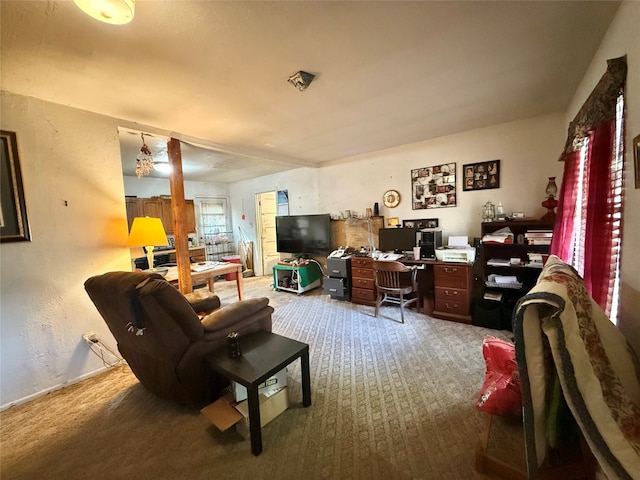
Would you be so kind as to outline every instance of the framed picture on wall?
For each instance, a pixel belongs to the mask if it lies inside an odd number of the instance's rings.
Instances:
[[[463,191],[478,190],[500,188],[500,160],[493,160],[491,161],[463,165]]]
[[[403,228],[415,228],[419,229],[430,228],[437,228],[439,223],[437,218],[433,218],[431,219],[404,220],[403,219],[402,224]]]
[[[412,202],[412,209],[414,210],[456,206],[456,163],[448,163],[440,165],[411,170]]]
[[[0,180],[0,242],[31,241],[28,223],[17,144],[16,133],[2,130],[0,134],[1,145]]]
[[[640,135],[637,135],[633,140],[633,146],[632,146],[634,157],[635,181],[635,188],[638,189],[640,188]]]

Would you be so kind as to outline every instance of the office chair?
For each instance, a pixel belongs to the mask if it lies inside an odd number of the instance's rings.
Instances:
[[[386,261],[374,260],[373,265],[377,295],[375,311],[374,317],[378,316],[379,308],[382,304],[387,303],[396,304],[400,306],[401,318],[401,323],[404,323],[404,307],[418,301],[417,269],[414,267],[408,267],[397,261]]]

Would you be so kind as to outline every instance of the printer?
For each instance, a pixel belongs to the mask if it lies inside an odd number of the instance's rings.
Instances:
[[[475,261],[476,249],[468,244],[468,236],[449,236],[448,241],[448,245],[444,247],[438,247],[435,251],[437,261],[450,262],[455,262],[472,263]]]

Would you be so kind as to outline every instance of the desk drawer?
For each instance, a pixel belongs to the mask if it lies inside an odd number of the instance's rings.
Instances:
[[[374,279],[374,270],[369,268],[363,268],[353,267],[352,265],[352,277],[362,278],[369,279]]]
[[[438,287],[451,287],[461,289],[469,289],[469,277],[470,267],[466,266],[448,265],[440,265],[434,265],[434,273],[435,285]]]
[[[373,290],[375,289],[375,280],[372,278],[368,278],[352,277],[352,286],[355,288],[359,288]]]
[[[446,313],[460,315],[464,316],[469,315],[469,304],[467,301],[463,301],[446,299],[442,299],[436,298],[435,303],[434,316],[437,316],[436,312]]]
[[[325,278],[323,282],[323,293],[338,297],[346,297],[349,293],[348,280],[343,278]]]
[[[351,264],[352,268],[358,267],[363,268],[372,268],[372,259],[369,257],[352,257],[351,260]]]
[[[371,301],[375,302],[376,296],[376,291],[362,288],[358,288],[354,285],[351,290],[352,301],[360,300],[367,301],[371,302]]]
[[[453,301],[461,303],[469,304],[469,294],[468,290],[452,288],[448,287],[435,287],[435,300]]]
[[[350,260],[347,258],[327,258],[327,272],[329,277],[333,277],[348,278],[350,274]]]

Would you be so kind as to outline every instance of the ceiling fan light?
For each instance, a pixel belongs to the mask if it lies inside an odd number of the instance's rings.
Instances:
[[[142,142],[142,146],[140,152],[137,156],[136,161],[136,174],[138,178],[148,175],[154,170],[154,161],[151,152],[146,144],[144,140],[144,135],[145,134],[141,133]]]
[[[133,19],[135,11],[135,0],[74,0],[74,3],[87,14],[100,21],[109,24],[120,25],[128,23]]]

